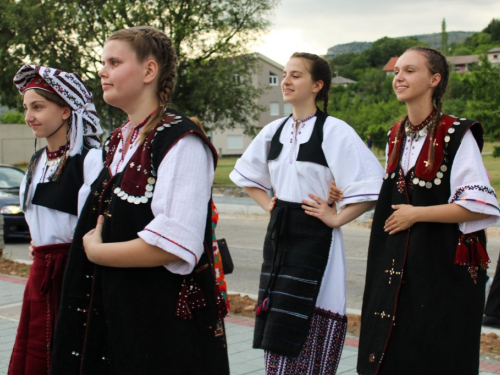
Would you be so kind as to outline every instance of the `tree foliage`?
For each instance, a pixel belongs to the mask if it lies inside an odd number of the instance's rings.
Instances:
[[[253,87],[250,79],[244,79],[238,84],[233,84],[234,73],[243,76],[254,69],[255,59],[248,55],[247,47],[254,38],[268,27],[267,12],[277,5],[278,0],[96,0],[81,1],[69,0],[5,0],[0,3],[0,60],[1,64],[0,89],[2,103],[11,106],[18,104],[19,99],[12,84],[12,77],[23,63],[36,63],[79,73],[94,93],[96,105],[105,125],[121,123],[123,114],[102,103],[102,92],[97,74],[101,64],[101,53],[104,42],[116,30],[141,25],[150,25],[158,28],[170,36],[179,59],[179,72],[176,88],[171,105],[190,115],[194,115],[221,128],[238,124],[250,129],[252,120],[259,116],[259,108],[255,100],[262,93],[262,89]]]
[[[371,49],[359,54],[352,53],[335,57],[330,62],[334,70],[342,76],[358,81],[348,87],[336,86],[332,87],[330,97],[329,114],[345,121],[351,125],[364,140],[368,134],[372,137],[375,147],[383,149],[387,140],[387,130],[406,113],[406,105],[397,101],[392,88],[392,76],[386,76],[381,68],[393,54],[401,54],[395,52],[398,48],[401,52],[412,45],[412,40],[400,40],[395,42],[389,38],[383,38],[373,43]],[[443,112],[480,121],[485,131],[485,138],[492,140],[500,140],[500,72],[500,68],[489,63],[485,55],[481,55],[479,65],[471,65],[469,73],[451,72],[447,90],[443,103]],[[486,51],[494,46],[491,42],[495,37],[495,30],[500,29],[500,20],[493,20],[486,29],[473,35],[468,42],[470,47],[463,46],[459,48],[469,48],[473,51]],[[371,66],[376,62],[381,63],[377,66]],[[500,46],[500,41],[495,45]]]

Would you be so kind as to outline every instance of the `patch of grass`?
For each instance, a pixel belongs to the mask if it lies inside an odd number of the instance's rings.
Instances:
[[[237,157],[224,157],[219,159],[217,169],[215,173],[214,184],[219,185],[235,185],[229,178],[229,174],[234,168],[237,159]],[[483,162],[490,175],[491,183],[498,195],[500,195],[500,158],[495,158],[490,154],[486,155],[483,155]],[[495,146],[500,147],[500,142],[485,142],[483,152],[492,152]],[[383,152],[375,153],[375,155],[380,155],[382,160],[380,160],[382,166],[384,166],[385,161],[383,159]]]
[[[234,168],[234,166],[238,158],[236,157],[227,157],[219,158],[219,159],[216,171],[215,170],[214,183],[216,185],[234,185],[234,183],[230,180],[229,175]]]

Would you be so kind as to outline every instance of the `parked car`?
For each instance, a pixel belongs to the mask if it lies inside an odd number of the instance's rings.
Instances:
[[[4,221],[4,239],[21,238],[28,238],[30,237],[28,225],[25,220],[24,213],[21,211],[19,199],[19,188],[24,175],[23,171],[14,167],[6,165],[0,165],[0,214],[2,214]]]

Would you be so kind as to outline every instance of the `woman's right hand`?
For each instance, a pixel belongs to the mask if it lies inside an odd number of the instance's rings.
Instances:
[[[33,253],[35,245],[34,245],[33,241],[30,241],[30,244],[28,250],[29,248],[29,256],[32,261],[34,258],[34,253]]]
[[[276,196],[272,198],[269,204],[269,207],[268,212],[271,213],[274,208],[276,203],[277,198]]]
[[[329,200],[334,203],[336,203],[342,200],[343,200],[343,194],[341,190],[337,188],[335,182],[332,182],[329,192]]]

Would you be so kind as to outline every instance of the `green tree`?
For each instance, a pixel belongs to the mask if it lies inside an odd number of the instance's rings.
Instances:
[[[0,123],[7,124],[23,124],[25,123],[24,116],[23,114],[19,112],[14,110],[10,110],[0,115]]]
[[[491,37],[492,41],[500,42],[500,19],[492,19],[492,20],[488,25],[482,32],[487,33],[492,36]]]
[[[150,25],[160,29],[170,36],[179,59],[179,71],[176,90],[172,99],[172,106],[221,128],[242,125],[250,132],[252,128],[252,121],[258,117],[261,108],[255,102],[264,89],[253,87],[251,78],[243,79],[236,85],[233,79],[235,73],[243,77],[255,69],[255,60],[248,52],[247,48],[255,38],[270,25],[265,15],[278,4],[278,0],[144,0],[90,0],[86,1],[66,0],[3,0],[0,5],[0,60],[1,64],[0,89],[3,104],[12,106],[20,102],[12,83],[12,78],[19,67],[26,61],[77,72],[81,75],[94,94],[97,108],[103,119],[103,126],[113,127],[122,122],[123,113],[103,104],[100,82],[97,72],[100,67],[102,46],[111,33],[119,29],[141,25]]]
[[[446,22],[444,18],[443,18],[442,22],[441,39],[441,52],[446,55],[448,54],[448,34],[446,30]]]
[[[367,60],[371,67],[379,67],[384,66],[391,57],[399,56],[407,49],[413,46],[424,45],[426,44],[421,42],[414,38],[397,38],[397,39],[385,37],[374,42],[371,48],[363,52]]]
[[[465,109],[465,116],[479,121],[482,123],[485,133],[485,137],[491,140],[500,139],[500,92],[497,87],[500,87],[500,68],[492,65],[485,55],[480,57],[480,65],[478,69],[474,71],[467,77],[468,83],[472,88],[472,96],[467,101]]]

